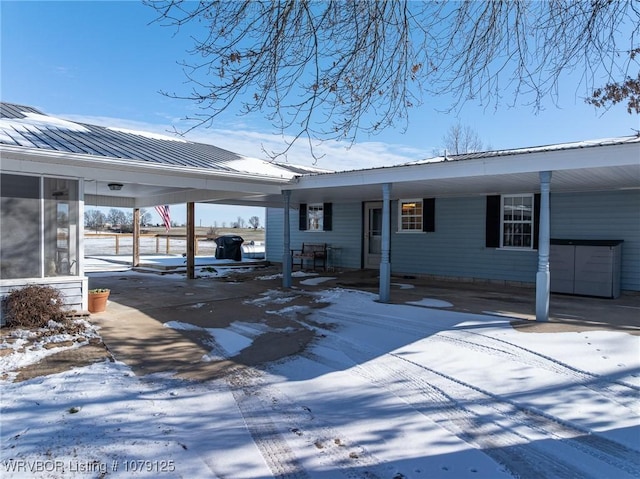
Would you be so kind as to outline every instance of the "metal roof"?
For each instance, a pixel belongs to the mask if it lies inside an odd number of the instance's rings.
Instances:
[[[630,143],[640,143],[640,135],[632,135],[632,136],[608,138],[557,144],[501,150],[482,151],[466,153],[416,161],[406,164],[419,164],[437,161],[455,161],[486,158],[493,158],[497,157],[538,153],[545,153],[555,151],[589,148],[603,146],[612,146]]]
[[[636,136],[475,153],[428,159],[392,166],[333,172],[306,167],[274,163],[247,157],[210,145],[188,141],[182,138],[85,124],[45,115],[34,108],[0,102],[0,149],[3,153],[3,167],[23,172],[57,174],[64,168],[66,172],[93,182],[85,198],[103,206],[141,206],[195,202],[265,206],[282,206],[282,189],[290,190],[292,204],[303,202],[358,201],[380,199],[380,184],[393,183],[393,197],[449,196],[518,193],[539,190],[539,171],[553,171],[552,190],[558,192],[638,189],[640,185],[640,137]],[[115,192],[108,190],[108,184],[114,181],[125,183],[125,188]]]
[[[140,161],[155,164],[178,166],[226,172],[244,172],[252,174],[271,176],[278,173],[273,171],[273,166],[283,170],[279,176],[291,177],[301,173],[300,169],[284,164],[263,162],[264,169],[258,162],[252,171],[246,169],[246,164],[237,160],[244,160],[248,157],[211,145],[194,142],[178,137],[94,125],[70,121],[47,115],[32,107],[9,103],[0,103],[0,145],[16,146],[94,156],[109,159]]]

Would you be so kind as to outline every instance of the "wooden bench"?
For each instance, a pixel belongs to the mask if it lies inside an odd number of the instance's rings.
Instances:
[[[297,260],[299,260],[300,268],[301,270],[303,267],[304,260],[313,261],[313,269],[315,270],[318,265],[322,265],[323,271],[326,270],[327,252],[327,247],[326,243],[317,244],[303,243],[301,249],[291,249],[292,266],[295,266]]]

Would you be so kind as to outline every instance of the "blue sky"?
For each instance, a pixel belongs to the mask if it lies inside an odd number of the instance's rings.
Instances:
[[[175,30],[152,22],[156,15],[154,10],[137,1],[44,1],[2,1],[1,6],[1,59],[0,96],[2,100],[34,106],[47,114],[90,123],[161,132],[189,127],[180,119],[196,110],[196,105],[161,95],[158,91],[189,92],[179,61],[190,58],[187,52],[191,46],[188,28],[176,34]],[[326,155],[317,165],[321,167],[339,169],[386,165],[433,156],[434,150],[442,148],[442,139],[451,125],[458,121],[473,128],[484,142],[495,149],[520,147],[628,135],[640,127],[639,115],[629,115],[623,106],[618,105],[607,111],[596,110],[584,103],[585,88],[577,88],[577,75],[564,77],[560,85],[558,107],[549,101],[540,112],[534,113],[530,106],[502,107],[497,110],[469,103],[454,113],[441,113],[436,110],[447,104],[447,98],[425,99],[424,105],[412,111],[406,131],[389,129],[378,135],[370,137],[362,136],[352,148],[333,142],[325,142],[320,149]],[[259,116],[239,116],[229,112],[209,129],[199,129],[190,133],[187,138],[213,144],[245,155],[267,159],[262,150],[282,148],[282,138],[265,119]],[[255,215],[265,219],[260,208],[238,209],[196,205],[196,224],[230,223],[240,216],[246,219]],[[311,164],[313,160],[302,144],[292,150],[286,159],[292,163]],[[172,218],[184,222],[184,208],[176,205],[172,210]]]

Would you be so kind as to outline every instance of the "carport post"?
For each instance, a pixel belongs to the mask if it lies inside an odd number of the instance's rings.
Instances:
[[[548,171],[539,172],[540,182],[540,205],[538,259],[538,269],[536,277],[536,321],[548,321],[549,317],[550,289],[550,271],[549,266],[550,244],[550,204],[549,200],[550,188],[550,184],[552,173]]]
[[[390,300],[390,278],[391,274],[390,253],[390,201],[391,183],[385,183],[382,185],[383,197],[382,221],[381,256],[379,280],[379,301],[387,304]]]
[[[195,233],[195,202],[188,202],[186,206],[187,219],[186,242],[186,270],[188,279],[195,279],[195,240],[196,242]]]
[[[132,267],[140,267],[140,208],[134,208],[133,211],[132,239]]]
[[[290,246],[290,202],[291,190],[283,190],[282,193],[284,201],[284,234],[283,259],[282,263],[283,267],[283,280],[282,284],[283,288],[290,288],[292,283],[292,270]]]

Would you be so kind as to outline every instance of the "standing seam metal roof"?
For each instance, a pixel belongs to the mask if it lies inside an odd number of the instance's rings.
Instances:
[[[9,103],[0,103],[0,144],[99,156],[100,157],[142,161],[158,164],[172,165],[237,173],[238,169],[229,163],[248,158],[239,154],[211,145],[189,141],[178,137],[173,137],[141,132],[136,132],[76,122],[72,122],[49,116],[32,107]],[[298,169],[285,164],[274,164],[287,171],[289,175],[299,174]]]

